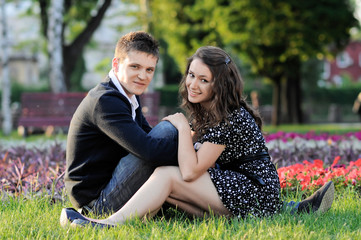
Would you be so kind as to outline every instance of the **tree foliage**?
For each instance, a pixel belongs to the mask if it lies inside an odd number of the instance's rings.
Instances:
[[[241,1],[234,1],[231,8],[224,7],[218,11],[227,24],[219,29],[227,42],[246,54],[254,70],[260,74],[271,79],[274,84],[274,108],[273,123],[277,124],[281,122],[302,122],[301,95],[300,79],[302,63],[312,57],[322,57],[329,53],[334,53],[346,46],[350,38],[350,28],[359,26],[348,0],[324,0],[318,1],[306,0],[302,1],[292,0],[264,0],[258,1],[245,0]]]
[[[213,9],[206,4],[214,1],[178,0],[171,0],[167,1],[157,0],[152,0],[150,5],[151,9],[153,26],[152,30],[154,35],[159,39],[164,39],[168,44],[168,50],[171,56],[173,56],[181,69],[184,69],[187,57],[191,56],[198,47],[205,45],[212,45],[223,46],[223,42],[221,37],[216,29],[216,22],[210,19]]]
[[[329,54],[333,54],[347,45],[350,37],[350,29],[359,25],[353,14],[353,8],[349,0],[321,0],[317,1],[311,0],[219,0],[183,0],[179,1],[171,0],[165,2],[158,0],[153,0],[151,5],[153,16],[155,34],[164,38],[169,44],[169,51],[177,60],[180,65],[184,66],[186,57],[191,55],[200,45],[215,45],[236,51],[241,56],[250,63],[254,72],[272,80],[274,84],[274,98],[273,102],[274,110],[273,123],[278,124],[282,122],[302,122],[301,93],[301,69],[302,63],[310,58],[317,57],[321,58]]]

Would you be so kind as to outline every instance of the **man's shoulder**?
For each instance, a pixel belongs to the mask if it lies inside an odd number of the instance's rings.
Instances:
[[[100,104],[101,105],[111,105],[115,106],[120,107],[120,105],[124,105],[124,107],[130,107],[130,104],[126,97],[117,90],[115,86],[111,83],[107,82],[102,82],[98,84],[94,88],[90,90],[87,96],[87,102],[90,103],[95,106],[96,105]]]
[[[104,81],[100,83],[99,83],[93,88],[89,91],[90,98],[91,97],[99,99],[103,96],[110,96],[114,95],[116,96],[120,96],[121,94],[111,81],[110,82],[110,78],[108,81]]]

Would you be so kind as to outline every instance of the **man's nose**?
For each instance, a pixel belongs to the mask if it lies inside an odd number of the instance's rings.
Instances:
[[[146,77],[146,71],[141,70],[138,74],[138,78],[141,79],[145,79]]]

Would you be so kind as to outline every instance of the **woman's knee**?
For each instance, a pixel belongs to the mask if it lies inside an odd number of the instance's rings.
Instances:
[[[168,180],[173,180],[181,178],[179,167],[173,166],[162,166],[156,168],[153,174],[156,177],[160,177],[164,178]]]

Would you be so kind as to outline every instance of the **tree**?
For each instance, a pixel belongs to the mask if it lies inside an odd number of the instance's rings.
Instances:
[[[12,128],[12,114],[10,105],[11,89],[11,85],[8,66],[9,60],[9,53],[8,28],[6,18],[5,4],[5,0],[1,0],[0,4],[1,12],[1,20],[2,34],[1,38],[2,60],[2,105],[3,127],[3,131],[5,135],[10,135]]]
[[[315,56],[322,57],[330,53],[334,54],[339,50],[346,46],[350,37],[350,29],[359,25],[353,14],[353,9],[350,5],[349,0],[300,0],[192,0],[170,1],[153,0],[150,5],[153,13],[154,31],[158,36],[162,36],[169,43],[169,51],[181,66],[184,66],[186,57],[193,53],[195,49],[202,45],[216,45],[228,49],[233,49],[243,59],[250,63],[254,72],[271,80],[274,86],[273,99],[273,124],[288,122],[301,123],[303,115],[301,105],[302,100],[301,93],[301,67],[304,61]]]
[[[63,0],[51,0],[51,5],[49,13],[49,24],[47,34],[48,32],[48,54],[50,59],[49,64],[50,62],[50,84],[52,91],[56,93],[61,92],[66,92],[66,87],[62,70],[63,68],[62,43],[62,30],[63,8]]]
[[[166,1],[158,0],[152,0],[149,5],[151,9],[152,15],[151,19],[153,28],[153,33],[157,39],[161,39],[167,41],[167,47],[171,56],[173,56],[180,68],[184,70],[187,57],[191,56],[200,46],[207,45],[215,45],[223,47],[223,43],[222,38],[216,28],[216,22],[211,20],[212,12],[215,10],[208,6],[212,0],[208,1],[184,0],[170,0]]]
[[[314,57],[322,57],[328,54],[333,54],[342,49],[348,44],[350,37],[350,29],[359,25],[353,14],[353,9],[348,0],[322,0],[318,1],[308,0],[261,0],[257,1],[247,0],[240,1],[229,1],[229,6],[220,7],[213,16],[215,19],[222,20],[217,29],[224,38],[226,44],[231,44],[233,48],[245,53],[255,72],[272,80],[274,85],[273,102],[274,111],[273,112],[272,123],[276,125],[280,123],[303,123],[301,105],[302,101],[301,90],[301,66],[307,60]]]
[[[64,16],[61,23],[62,27],[61,36],[63,63],[63,72],[66,88],[67,90],[71,90],[73,86],[72,85],[71,78],[77,64],[83,60],[83,52],[85,47],[89,42],[95,30],[99,27],[107,9],[111,4],[112,0],[105,0],[101,1],[95,0],[84,1],[68,0],[63,0]],[[42,34],[49,40],[48,32],[50,0],[33,0],[38,3],[40,8],[40,16],[42,27]]]

